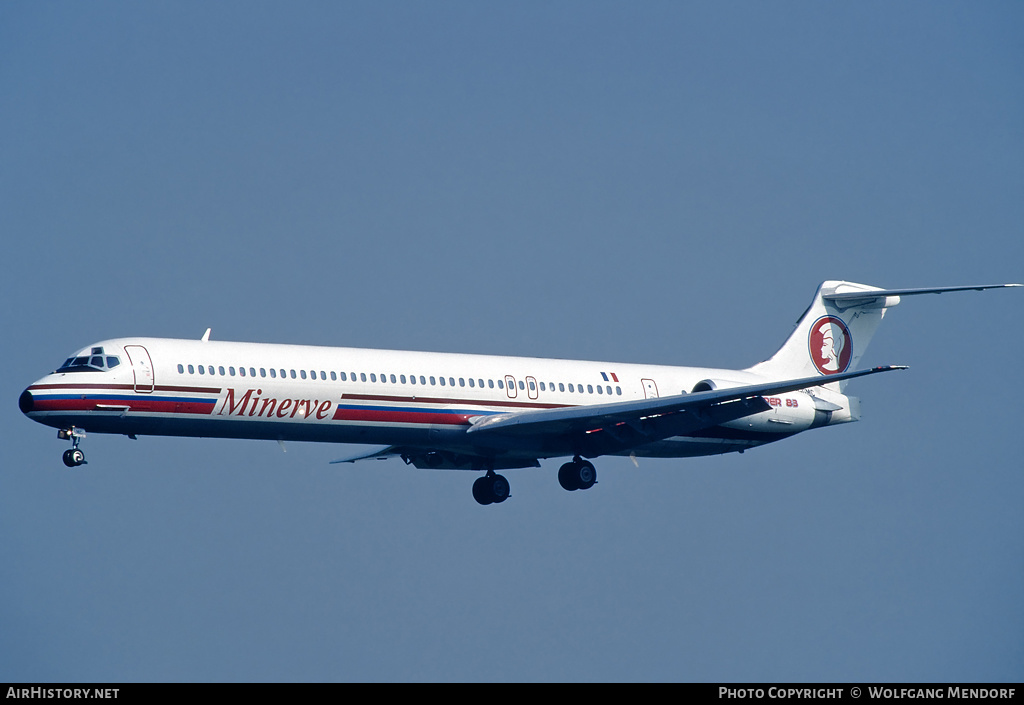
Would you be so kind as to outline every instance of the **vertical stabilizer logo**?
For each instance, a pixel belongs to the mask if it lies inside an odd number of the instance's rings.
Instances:
[[[849,366],[852,354],[852,340],[849,330],[842,320],[834,316],[824,316],[815,321],[811,327],[809,335],[809,354],[814,365],[819,372],[824,375],[836,374],[845,371]]]

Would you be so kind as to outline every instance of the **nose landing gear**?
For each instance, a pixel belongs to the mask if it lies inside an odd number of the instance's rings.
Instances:
[[[85,438],[86,434],[84,430],[74,427],[67,429],[60,429],[57,434],[59,439],[64,440],[71,440],[72,444],[72,448],[64,452],[62,459],[64,463],[67,467],[77,467],[86,463],[84,452],[78,448],[81,439]]]

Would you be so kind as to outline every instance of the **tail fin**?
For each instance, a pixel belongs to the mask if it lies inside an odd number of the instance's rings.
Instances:
[[[780,349],[769,359],[751,367],[748,371],[776,379],[797,378],[819,374],[825,377],[856,368],[878,326],[888,309],[900,304],[900,296],[1020,286],[1016,284],[885,290],[866,285],[843,281],[826,281],[820,285],[810,306],[798,322],[793,332]],[[846,380],[837,383],[836,391],[842,391]]]

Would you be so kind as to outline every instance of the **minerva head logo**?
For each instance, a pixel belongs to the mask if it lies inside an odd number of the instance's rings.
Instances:
[[[849,366],[852,354],[852,340],[849,330],[842,320],[834,316],[824,316],[815,321],[811,327],[809,335],[809,354],[814,365],[819,372],[825,375],[835,374],[845,371]]]

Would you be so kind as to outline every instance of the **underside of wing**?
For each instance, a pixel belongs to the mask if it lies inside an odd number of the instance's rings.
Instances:
[[[331,461],[330,464],[350,463],[354,463],[361,460],[372,459],[376,459],[381,460],[400,455],[400,450],[398,446],[379,446],[372,449],[363,451],[358,453]]]

